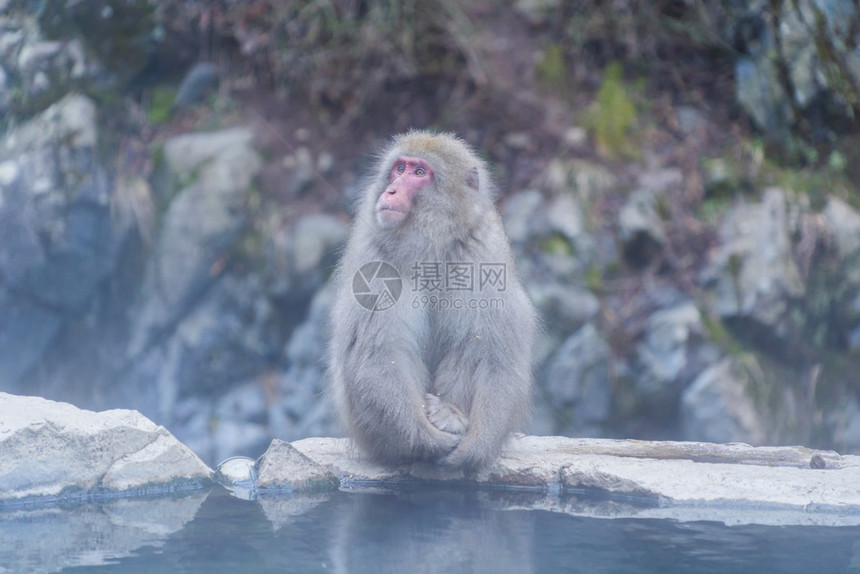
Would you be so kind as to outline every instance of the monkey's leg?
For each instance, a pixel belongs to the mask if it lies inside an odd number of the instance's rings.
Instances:
[[[475,388],[469,416],[469,428],[459,445],[448,455],[441,460],[442,463],[474,469],[488,465],[496,458],[508,436],[526,416],[530,407],[530,384],[526,374],[519,376],[515,373],[478,367],[475,372],[474,384]]]
[[[458,435],[465,433],[468,427],[468,420],[459,409],[452,404],[445,402],[439,397],[431,393],[426,393],[425,398],[424,410],[430,422],[437,428],[443,431]]]
[[[418,460],[435,460],[451,452],[460,441],[461,436],[433,426],[424,410],[426,402],[422,386],[400,369],[382,369],[371,373],[355,373],[347,389],[347,399],[353,435],[359,445],[376,459],[384,462],[397,463]],[[416,373],[418,368],[404,370]],[[402,359],[397,365],[406,365]]]

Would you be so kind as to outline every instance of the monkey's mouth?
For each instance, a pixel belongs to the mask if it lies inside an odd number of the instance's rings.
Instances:
[[[377,208],[377,214],[376,214],[378,222],[382,225],[391,225],[400,223],[407,217],[408,213],[386,206],[381,206]]]

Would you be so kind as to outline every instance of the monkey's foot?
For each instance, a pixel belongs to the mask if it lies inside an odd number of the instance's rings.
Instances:
[[[462,443],[450,453],[437,461],[438,465],[460,468],[467,472],[474,472],[485,466],[492,461],[494,456],[489,456],[472,446],[464,445]]]
[[[424,410],[430,422],[438,429],[442,431],[457,435],[464,434],[468,427],[468,420],[458,408],[435,395],[428,393],[425,396]]]

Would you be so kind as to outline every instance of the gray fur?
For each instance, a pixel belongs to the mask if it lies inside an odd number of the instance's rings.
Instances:
[[[361,450],[374,459],[388,464],[427,460],[474,469],[493,462],[508,435],[523,424],[530,411],[532,396],[532,349],[537,316],[514,271],[509,245],[494,203],[494,191],[486,166],[462,140],[447,134],[412,132],[397,137],[382,159],[366,190],[336,277],[338,292],[331,316],[330,375],[338,415]],[[398,227],[383,230],[376,224],[375,203],[387,184],[392,163],[401,155],[416,156],[428,161],[434,170],[434,181],[419,192],[405,221]],[[371,311],[359,305],[352,291],[354,274],[362,265],[372,261],[384,261],[396,267],[403,282],[402,295],[390,309]],[[414,265],[423,262],[442,263],[443,288],[440,292],[413,292]],[[473,291],[444,289],[444,270],[446,262],[471,265],[474,273]],[[496,285],[478,289],[480,264],[503,265],[506,281],[504,291]],[[446,300],[447,309],[421,304],[424,295]],[[493,308],[469,308],[470,304],[489,306]]]

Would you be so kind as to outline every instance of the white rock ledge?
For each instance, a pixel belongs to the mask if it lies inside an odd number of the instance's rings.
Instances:
[[[289,458],[283,455],[287,444],[276,440],[270,449],[282,464],[267,464],[268,450],[258,462],[259,484],[304,491],[309,484],[330,485],[325,477],[336,476],[342,490],[357,490],[420,482],[484,485],[546,494],[535,507],[571,513],[605,515],[607,507],[575,499],[586,492],[603,492],[614,495],[614,500],[635,504],[616,504],[611,515],[692,520],[719,520],[726,523],[823,524],[860,524],[860,458],[800,447],[753,447],[743,444],[721,444],[523,436],[513,439],[494,466],[472,475],[423,463],[394,468],[376,465],[357,455],[347,439],[311,438],[291,443],[292,448],[305,456]],[[314,474],[309,468],[310,462],[319,466]],[[300,480],[290,488],[291,476]],[[295,460],[296,468],[284,463]]]
[[[136,411],[128,410],[111,410],[97,413],[80,409],[72,405],[39,398],[0,393],[0,505],[12,502],[68,499],[85,500],[93,497],[142,494],[158,494],[199,487],[210,483],[212,472],[194,453],[176,439],[163,427],[157,425]]]
[[[290,492],[293,503],[334,490],[370,490],[400,485],[419,484],[500,488],[521,493],[507,504],[579,515],[606,517],[669,518],[679,520],[717,520],[727,523],[860,525],[860,457],[798,447],[752,447],[748,445],[521,436],[513,439],[494,465],[475,474],[424,463],[391,468],[373,464],[356,452],[347,439],[313,438],[287,443],[276,439],[255,465],[257,492]],[[7,504],[169,492],[207,485],[214,474],[200,459],[165,430],[133,410],[114,410],[97,413],[36,397],[24,397],[0,393],[0,508]],[[587,495],[595,492],[612,494],[608,503]]]

